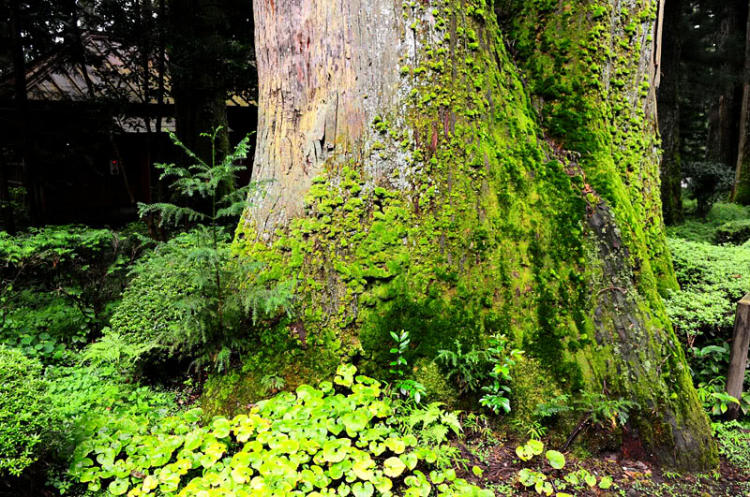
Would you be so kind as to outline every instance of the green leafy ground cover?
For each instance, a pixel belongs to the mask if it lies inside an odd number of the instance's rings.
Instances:
[[[456,477],[455,470],[438,464],[439,446],[433,447],[420,437],[401,431],[394,405],[385,397],[380,382],[357,375],[355,366],[341,365],[333,382],[323,382],[316,388],[306,385],[298,387],[295,393],[284,393],[262,402],[247,413],[231,419],[216,417],[209,423],[201,425],[201,411],[193,409],[150,425],[137,418],[122,417],[113,424],[91,428],[90,437],[78,445],[73,456],[71,475],[95,491],[105,487],[113,495],[140,495],[153,493],[185,495],[289,495],[393,495],[428,495],[434,491],[441,495],[492,495]]]

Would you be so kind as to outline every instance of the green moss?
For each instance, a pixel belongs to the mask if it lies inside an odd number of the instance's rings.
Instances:
[[[413,370],[415,380],[419,382],[425,387],[426,393],[425,397],[428,402],[441,402],[454,408],[460,405],[456,390],[446,381],[445,376],[439,369],[435,362],[422,358],[415,363]]]
[[[512,381],[510,386],[512,407],[511,415],[515,419],[528,422],[534,419],[533,414],[540,404],[547,403],[564,392],[550,375],[545,374],[545,369],[537,359],[525,355],[518,358],[511,371]]]

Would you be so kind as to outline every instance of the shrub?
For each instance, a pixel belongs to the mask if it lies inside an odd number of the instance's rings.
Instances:
[[[676,333],[683,338],[688,348],[692,348],[697,337],[706,334],[717,336],[724,336],[732,328],[734,312],[736,305],[721,289],[701,288],[693,290],[689,289],[670,293],[669,298],[665,300],[665,306]]]
[[[714,241],[718,244],[728,243],[736,245],[740,245],[750,240],[750,219],[742,219],[728,222],[719,227],[714,234]]]
[[[683,163],[683,173],[687,181],[688,187],[688,192],[697,202],[696,215],[704,219],[714,205],[723,195],[727,194],[732,187],[735,175],[733,170],[720,163],[708,162]]]
[[[680,238],[689,241],[714,243],[716,232],[723,224],[750,219],[750,208],[736,204],[723,202],[718,202],[712,208],[706,217],[702,219],[689,218],[679,225],[667,227],[667,233],[669,237]],[[692,211],[696,211],[696,202],[693,200],[685,200],[684,205]]]
[[[189,281],[189,275],[191,271],[190,260],[180,256],[185,253],[181,249],[191,244],[190,235],[183,234],[158,247],[134,267],[132,281],[123,294],[121,303],[114,311],[110,324],[111,330],[105,330],[106,335],[114,334],[122,338],[127,344],[134,345],[150,346],[132,359],[136,362],[145,358],[148,351],[156,348],[165,360],[167,353],[162,349],[169,345],[169,338],[186,318],[188,310],[179,304],[182,298],[191,294],[194,290]]]
[[[415,380],[425,386],[425,397],[433,401],[441,402],[449,406],[455,407],[459,404],[456,390],[448,383],[445,376],[440,370],[436,363],[425,358],[421,358],[415,362],[414,373]]]
[[[251,314],[253,326],[260,319],[285,312],[291,314],[294,281],[282,282],[270,289],[252,281],[252,276],[260,268],[260,264],[233,255],[230,248],[231,235],[220,225],[228,220],[233,224],[247,206],[247,197],[258,185],[251,184],[235,190],[236,176],[245,168],[237,163],[248,155],[249,137],[244,137],[234,151],[219,161],[214,155],[209,164],[188,149],[174,134],[170,133],[171,140],[195,163],[186,167],[172,164],[156,164],[163,171],[161,179],[173,178],[172,189],[180,198],[193,200],[185,205],[169,203],[139,204],[139,214],[143,217],[157,215],[162,224],[198,223],[192,231],[179,236],[145,263],[136,267],[134,273],[139,277],[157,280],[172,287],[169,296],[155,295],[150,303],[165,307],[160,313],[167,314],[166,329],[156,329],[156,336],[143,336],[144,332],[137,327],[132,339],[167,349],[173,355],[192,359],[196,366],[209,365],[225,371],[233,354],[241,352],[249,346],[246,317]],[[210,134],[202,133],[201,136],[210,140],[212,151],[221,127]],[[140,313],[135,319],[147,321],[150,316]],[[194,206],[203,203],[206,210]]]
[[[712,427],[719,446],[719,452],[723,456],[733,465],[738,468],[744,470],[750,470],[750,430],[745,426],[736,421],[713,423]]]
[[[51,366],[46,373],[49,383],[49,402],[61,427],[60,435],[56,440],[55,448],[57,457],[50,461],[54,463],[66,461],[70,459],[77,444],[89,439],[91,434],[104,427],[118,423],[122,419],[135,419],[144,424],[153,423],[177,412],[179,407],[177,398],[174,393],[157,391],[151,388],[128,381],[113,367],[103,364],[95,366]],[[65,472],[59,472],[56,466],[52,466],[49,471],[47,484],[56,488],[62,493],[68,494],[75,483]],[[83,492],[73,492],[72,495],[83,495]]]
[[[5,476],[9,475],[16,476],[37,460],[45,449],[50,436],[56,425],[56,420],[51,408],[47,394],[47,383],[41,378],[42,366],[38,361],[26,357],[19,351],[0,346],[0,475]]]
[[[111,321],[111,332],[118,334],[121,341],[138,349],[134,362],[164,360],[170,357],[193,360],[197,366],[210,365],[220,370],[226,368],[232,354],[246,351],[253,342],[252,327],[261,319],[282,310],[289,312],[291,308],[293,282],[285,282],[268,289],[251,281],[252,276],[261,266],[252,262],[243,263],[231,254],[229,234],[221,230],[216,232],[217,244],[213,248],[213,235],[200,229],[189,233],[184,233],[161,245],[148,257],[137,263],[132,272],[134,277]]]
[[[0,343],[20,348],[28,355],[40,358],[44,363],[57,362],[69,358],[70,351],[86,343],[92,334],[99,332],[106,322],[126,282],[127,268],[141,252],[140,240],[134,234],[122,235],[106,229],[95,229],[78,226],[61,226],[33,229],[14,237],[0,231]]]
[[[157,491],[165,494],[196,495],[204,491],[236,495],[266,494],[271,495],[338,491],[339,495],[372,495],[376,492],[406,491],[414,495],[427,495],[435,487],[445,495],[493,495],[457,478],[454,470],[439,464],[437,451],[413,434],[403,434],[394,424],[393,410],[388,399],[383,397],[380,383],[364,376],[355,376],[355,366],[341,365],[333,382],[322,382],[318,389],[307,385],[298,386],[295,394],[283,393],[259,404],[247,414],[230,419],[216,417],[208,424],[201,424],[202,412],[196,409],[151,423],[125,417],[90,432],[90,437],[76,448],[70,470],[71,475],[94,491],[105,488],[115,495],[122,495],[133,489],[137,492]],[[440,411],[432,422],[441,422]]]
[[[677,330],[686,336],[687,344],[692,347],[696,336],[705,335],[710,339],[714,338],[727,339],[731,336],[736,303],[748,290],[748,280],[750,273],[750,246],[717,246],[706,243],[669,238],[668,243],[672,253],[675,271],[681,287],[680,291],[672,292],[665,301],[667,311]]]

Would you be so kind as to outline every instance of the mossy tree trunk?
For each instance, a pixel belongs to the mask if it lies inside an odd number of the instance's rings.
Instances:
[[[300,315],[288,328],[293,339],[280,343],[268,339],[246,368],[256,379],[272,367],[283,371],[289,383],[328,375],[336,363],[347,359],[374,373],[386,369],[390,331],[406,329],[412,333],[411,359],[428,358],[457,340],[482,346],[493,332],[507,334],[559,389],[574,394],[587,391],[631,399],[641,406],[632,416],[627,433],[660,462],[687,468],[715,467],[718,457],[682,351],[665,314],[658,290],[677,287],[663,233],[659,178],[659,154],[655,118],[657,3],[649,1],[504,1],[501,11],[485,0],[394,1],[388,0],[254,0],[260,96],[256,181],[272,180],[264,196],[254,197],[237,233],[236,251],[266,262],[262,279],[297,279]],[[516,408],[534,395],[512,398]],[[509,23],[502,30],[497,23],[500,15]]]

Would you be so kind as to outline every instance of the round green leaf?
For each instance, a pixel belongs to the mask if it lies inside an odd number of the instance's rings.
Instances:
[[[546,456],[552,467],[556,469],[561,469],[565,466],[566,462],[564,455],[560,452],[555,450],[549,450],[546,452]]]
[[[129,487],[129,480],[121,478],[117,478],[109,484],[108,489],[111,494],[116,495],[123,495],[128,491]]]
[[[543,451],[544,445],[541,441],[535,440],[529,440],[526,445],[531,453],[531,454],[536,455],[540,455]]]
[[[384,474],[389,477],[395,478],[401,475],[406,468],[406,464],[397,457],[390,457],[384,461]]]

